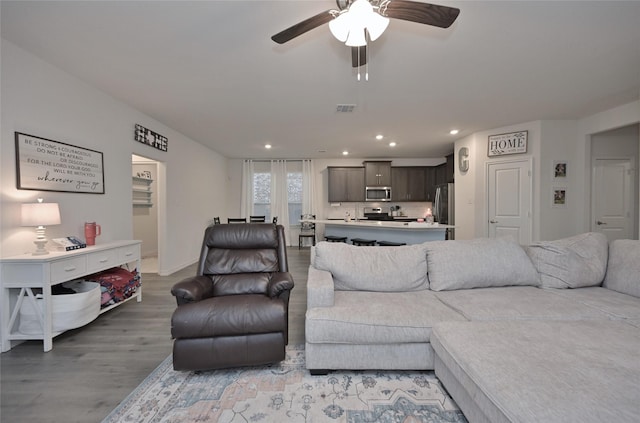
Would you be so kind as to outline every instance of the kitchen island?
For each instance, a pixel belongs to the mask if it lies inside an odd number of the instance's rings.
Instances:
[[[408,222],[353,220],[347,222],[343,220],[309,220],[317,225],[324,224],[324,235],[347,237],[349,241],[354,238],[360,238],[381,241],[385,241],[412,244],[417,244],[429,241],[445,240],[447,229],[453,229],[455,226],[447,225],[442,225],[437,223],[431,224],[420,222]]]

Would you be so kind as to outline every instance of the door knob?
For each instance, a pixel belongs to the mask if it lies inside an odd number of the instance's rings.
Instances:
[[[490,220],[490,223],[495,224],[499,222],[496,220]]]
[[[605,225],[608,223],[603,222],[598,220],[596,223],[598,225]]]

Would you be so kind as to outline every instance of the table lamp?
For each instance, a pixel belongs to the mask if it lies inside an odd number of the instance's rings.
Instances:
[[[34,203],[22,204],[21,215],[22,226],[33,226],[37,227],[36,232],[37,237],[34,242],[37,248],[33,255],[44,255],[49,254],[45,247],[47,240],[45,234],[45,226],[52,225],[57,225],[61,223],[59,208],[57,203],[43,203],[41,198],[38,198],[38,202]]]

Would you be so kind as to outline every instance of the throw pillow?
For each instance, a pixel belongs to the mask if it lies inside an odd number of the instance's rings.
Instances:
[[[540,275],[542,286],[548,288],[574,288],[600,285],[604,278],[607,267],[608,255],[608,244],[605,234],[592,232],[558,240],[537,243],[527,247],[527,253]]]
[[[609,257],[606,274],[603,284],[605,288],[637,297],[640,297],[640,240],[613,240],[609,247]]]
[[[425,243],[427,251],[428,275],[431,289],[435,291],[519,285],[539,286],[539,277],[530,260],[521,246],[510,237],[493,239],[483,238],[469,240],[435,241]]]
[[[358,290],[384,292],[398,292],[422,290],[428,288],[426,253],[423,244],[392,247],[373,247],[355,246],[342,243],[333,243],[321,241],[317,244],[314,250],[315,256],[313,260],[315,268],[330,272],[334,279],[335,289],[340,290]]]

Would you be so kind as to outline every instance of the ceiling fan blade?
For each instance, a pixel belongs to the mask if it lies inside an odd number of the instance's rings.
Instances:
[[[359,47],[351,47],[352,57],[352,67],[355,68],[366,65],[367,61],[367,46],[363,46]]]
[[[272,40],[280,44],[282,44],[315,28],[327,23],[333,19],[334,19],[333,10],[327,10],[290,27],[271,37]]]
[[[461,10],[455,8],[406,0],[391,0],[380,13],[387,17],[398,19],[445,28],[451,26],[458,16]]]

